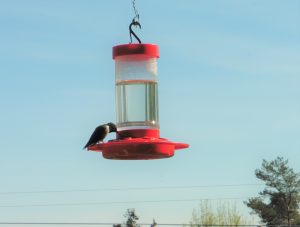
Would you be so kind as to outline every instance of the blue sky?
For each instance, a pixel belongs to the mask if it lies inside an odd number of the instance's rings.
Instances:
[[[154,216],[159,223],[187,223],[198,203],[196,199],[207,198],[214,202],[221,198],[246,198],[225,200],[236,204],[242,214],[249,218],[249,210],[242,204],[247,197],[256,196],[262,186],[205,187],[201,188],[103,191],[48,193],[6,194],[2,192],[22,192],[116,188],[218,185],[261,184],[254,176],[254,170],[260,167],[262,159],[270,160],[282,155],[289,160],[290,166],[299,172],[300,150],[300,1],[255,0],[243,1],[182,1],[136,0],[142,27],[137,33],[143,42],[159,44],[161,51],[158,68],[159,88],[159,112],[162,137],[191,144],[189,149],[177,151],[173,158],[153,161],[114,161],[103,159],[100,154],[81,150],[96,125],[115,120],[114,65],[112,58],[112,46],[129,42],[128,26],[134,16],[131,1],[62,0],[42,1],[0,0],[0,114],[0,150],[1,154],[0,175],[0,221],[37,221],[122,222],[126,208],[136,208],[142,223],[151,223]],[[93,202],[109,204],[70,206],[18,206],[22,205],[88,203]],[[128,201],[189,200],[194,201],[134,203]],[[112,203],[126,200],[127,203]]]

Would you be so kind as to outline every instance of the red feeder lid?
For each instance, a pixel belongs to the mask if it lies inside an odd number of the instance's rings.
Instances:
[[[136,54],[146,55],[150,57],[157,58],[159,58],[159,46],[154,44],[124,44],[122,45],[118,45],[113,47],[113,59],[114,59],[119,56],[128,55],[138,55]]]

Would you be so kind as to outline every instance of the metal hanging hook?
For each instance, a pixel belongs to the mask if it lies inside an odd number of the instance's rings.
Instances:
[[[139,43],[141,43],[141,41],[135,33],[133,32],[132,27],[132,26],[139,27],[141,30],[141,26],[139,22],[139,14],[136,7],[135,0],[132,0],[132,4],[135,15],[135,16],[132,21],[130,25],[129,24],[130,39],[130,43],[132,43],[132,35],[136,38]]]
[[[134,19],[136,18],[134,18],[129,26],[130,36],[130,43],[132,43],[132,35],[136,38],[139,43],[141,43],[141,41],[137,35],[136,35],[132,29],[132,26],[135,26],[140,28],[141,30],[141,26],[139,22]]]

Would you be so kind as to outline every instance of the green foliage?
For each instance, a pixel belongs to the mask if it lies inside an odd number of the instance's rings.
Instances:
[[[228,203],[221,203],[215,208],[217,209],[213,209],[212,205],[209,201],[205,200],[201,201],[198,208],[193,210],[192,217],[190,222],[190,226],[192,227],[196,227],[200,225],[206,226],[219,225],[224,225],[233,226],[249,224],[238,212],[235,205],[230,206]]]
[[[135,222],[139,219],[138,217],[135,213],[135,209],[127,209],[127,210],[124,216],[125,217],[127,218],[126,223],[126,227],[139,227],[139,225]]]
[[[256,177],[261,180],[265,182],[266,186],[264,190],[260,192],[260,196],[249,199],[245,204],[252,209],[261,219],[265,223],[269,225],[283,225],[300,224],[299,204],[300,202],[300,174],[294,172],[292,168],[288,167],[288,160],[284,160],[282,157],[278,157],[274,160],[269,162],[263,159],[263,161],[261,169],[257,169],[255,172]]]

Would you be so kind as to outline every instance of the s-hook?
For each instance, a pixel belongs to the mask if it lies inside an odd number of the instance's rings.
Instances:
[[[132,27],[132,26],[139,27],[141,30],[141,26],[139,22],[134,19],[136,18],[134,18],[129,26],[130,36],[130,43],[132,43],[132,35],[136,38],[139,43],[141,43],[141,41],[135,33],[133,32]]]

